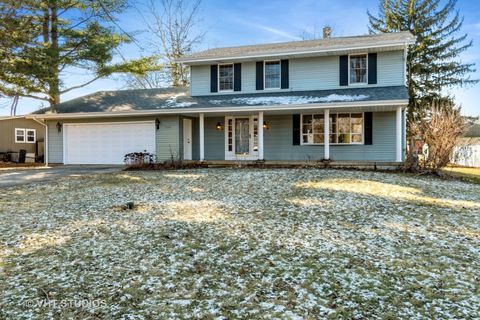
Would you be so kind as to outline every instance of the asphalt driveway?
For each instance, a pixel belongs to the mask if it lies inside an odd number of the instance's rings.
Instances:
[[[79,176],[89,174],[108,173],[121,171],[124,166],[99,166],[95,165],[87,166],[76,166],[71,165],[67,166],[62,166],[45,168],[43,167],[0,170],[0,188],[5,188],[15,186],[23,185],[35,182],[41,182],[54,180],[62,178]]]

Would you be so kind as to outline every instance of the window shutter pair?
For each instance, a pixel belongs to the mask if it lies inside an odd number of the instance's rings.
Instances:
[[[285,59],[286,60],[280,60],[280,62],[281,86],[280,84],[281,89],[288,89],[289,87],[289,60]],[[257,61],[256,64],[256,90],[264,90],[264,61]]]
[[[364,112],[364,145],[373,145],[373,112]],[[292,145],[300,145],[301,119],[300,114],[292,114]]]
[[[234,69],[234,91],[241,91],[241,63],[236,63],[233,65]],[[211,87],[210,91],[213,93],[214,92],[218,92],[218,65],[211,65]]]
[[[371,53],[367,55],[368,63],[368,84],[377,84],[377,53]],[[348,55],[344,55],[339,57],[340,82],[339,85],[342,86],[348,86],[349,82],[348,76],[349,62]]]

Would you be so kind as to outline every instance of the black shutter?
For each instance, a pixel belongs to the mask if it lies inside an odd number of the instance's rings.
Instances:
[[[292,123],[292,137],[293,145],[300,145],[300,114],[293,114],[292,117],[293,122]]]
[[[348,55],[344,55],[339,57],[339,69],[340,75],[339,80],[340,78],[339,85],[342,86],[348,86]]]
[[[281,89],[288,89],[289,87],[289,60],[281,60]]]
[[[364,140],[364,144],[367,145],[372,145],[373,143],[373,116],[372,112],[365,112],[364,115],[364,127],[365,125],[364,132],[365,135]]]
[[[241,91],[241,63],[235,63],[234,66],[234,91]]]
[[[256,63],[256,90],[264,90],[264,86],[263,79],[264,79],[263,72],[264,68],[263,67],[263,61],[259,61],[257,62]]]
[[[371,53],[369,54],[368,55],[368,84],[377,84],[377,53]]]
[[[218,92],[218,66],[216,65],[211,65],[211,92]]]

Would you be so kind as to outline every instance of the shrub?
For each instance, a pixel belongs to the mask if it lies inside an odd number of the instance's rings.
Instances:
[[[454,150],[458,144],[460,136],[464,133],[465,125],[464,120],[460,113],[460,108],[455,106],[450,102],[435,102],[430,105],[424,118],[411,125],[411,132],[422,139],[427,146],[422,161],[417,162],[420,170],[436,173],[442,168],[448,165],[452,158]]]

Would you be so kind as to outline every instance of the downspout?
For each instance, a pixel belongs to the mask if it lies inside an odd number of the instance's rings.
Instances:
[[[44,162],[45,160],[45,166],[49,167],[48,166],[49,164],[49,160],[48,153],[49,155],[48,148],[48,125],[45,123],[40,121],[35,118],[30,118],[41,125],[45,127],[45,137],[44,139],[45,143],[44,150],[45,148],[45,153],[44,158],[45,156]]]

